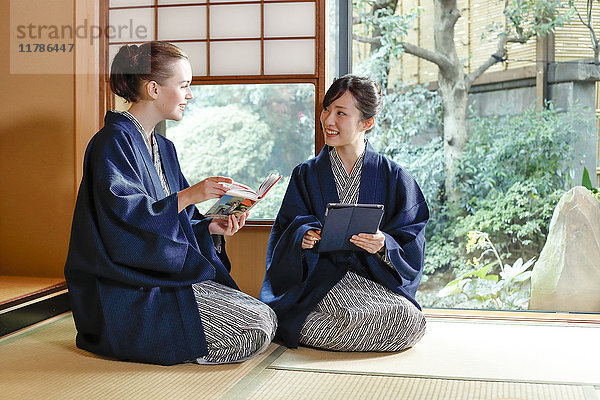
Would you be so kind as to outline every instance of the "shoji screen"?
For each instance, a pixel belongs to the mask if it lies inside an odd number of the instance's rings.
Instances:
[[[171,42],[182,48],[190,58],[195,78],[228,77],[307,76],[314,77],[317,73],[318,50],[317,45],[317,0],[268,1],[213,0],[205,2],[190,0],[109,0],[108,5],[108,23],[112,28],[108,43],[110,60],[122,44],[143,42],[151,40],[162,40]]]

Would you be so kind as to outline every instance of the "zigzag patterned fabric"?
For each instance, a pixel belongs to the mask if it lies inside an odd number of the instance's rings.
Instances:
[[[201,364],[213,364],[241,362],[261,353],[266,349],[275,335],[277,324],[276,315],[270,307],[256,299],[240,291],[209,280],[192,285],[202,322],[208,348],[208,355],[195,361]]]
[[[387,352],[398,351],[411,347],[420,340],[425,331],[426,323],[423,313],[411,302],[401,295],[397,294],[377,283],[348,270],[346,275],[336,284],[307,317],[300,333],[300,343],[309,346],[339,351],[376,351]]]

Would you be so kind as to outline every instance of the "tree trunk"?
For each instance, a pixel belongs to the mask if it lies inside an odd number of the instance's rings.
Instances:
[[[468,93],[470,86],[467,82],[462,64],[457,54],[454,39],[454,27],[460,15],[457,5],[456,0],[434,0],[434,36],[435,50],[447,60],[447,64],[439,66],[438,80],[439,90],[443,104],[443,123],[445,166],[445,183],[446,195],[450,201],[457,200],[459,193],[455,184],[456,173],[455,168],[455,162],[462,154],[468,138],[466,128],[466,110]]]
[[[445,167],[445,188],[447,197],[449,201],[454,201],[458,200],[460,193],[455,183],[456,175],[455,162],[463,153],[468,137],[466,127],[466,112],[468,92],[461,83],[456,83],[445,81],[440,75],[439,84],[439,90],[442,98],[443,106],[443,129],[444,145]]]

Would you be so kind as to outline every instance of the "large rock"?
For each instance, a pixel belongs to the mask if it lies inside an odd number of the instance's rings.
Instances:
[[[544,310],[590,312],[600,312],[600,208],[597,200],[586,188],[578,186],[565,193],[555,209],[550,225],[548,237],[540,256],[534,267],[531,280],[532,288],[529,308],[533,310]]]

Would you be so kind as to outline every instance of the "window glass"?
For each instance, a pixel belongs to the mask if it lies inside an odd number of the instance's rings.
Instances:
[[[314,156],[315,124],[315,89],[313,84],[275,84],[241,85],[193,85],[192,90],[194,98],[188,102],[182,121],[167,121],[166,136],[175,143],[183,173],[191,185],[209,176],[217,175],[228,176],[236,181],[255,189],[270,172],[283,176],[265,198],[253,208],[250,215],[250,219],[274,219],[279,209],[292,169],[298,164]],[[205,212],[215,200],[210,200],[198,205],[200,211]]]
[[[422,189],[430,209],[430,219],[426,229],[426,246],[423,278],[416,298],[423,307],[598,312],[590,304],[600,293],[589,284],[597,274],[597,263],[598,245],[592,245],[578,253],[593,236],[593,215],[598,215],[597,204],[587,190],[587,220],[575,225],[576,217],[568,210],[582,207],[583,199],[574,207],[575,191],[565,194],[581,183],[584,165],[592,174],[596,161],[591,151],[595,150],[594,96],[590,85],[579,81],[576,85],[586,85],[586,95],[578,95],[577,103],[570,100],[573,93],[552,82],[552,100],[542,109],[536,109],[536,92],[534,88],[513,86],[500,82],[495,86],[473,86],[468,95],[469,108],[460,110],[459,91],[452,91],[443,102],[444,86],[435,91],[418,83],[437,80],[437,66],[402,51],[402,42],[433,49],[433,6],[408,16],[412,1],[390,2],[381,7],[367,0],[353,0],[353,72],[369,76],[382,83],[384,104],[376,126],[369,134],[371,144],[381,153],[401,165],[413,175]],[[480,49],[474,46],[464,58],[474,62],[461,67],[467,73],[481,64],[473,58]],[[455,42],[459,43],[464,32],[456,30]],[[570,229],[577,230],[577,236],[568,237]],[[471,18],[474,31],[480,21]]]

